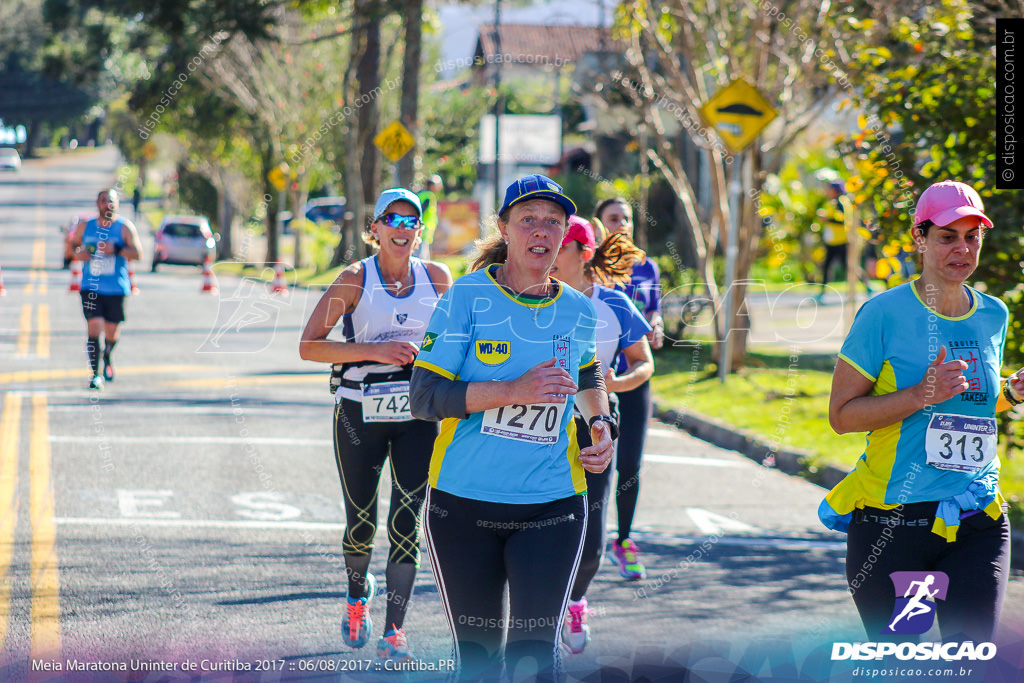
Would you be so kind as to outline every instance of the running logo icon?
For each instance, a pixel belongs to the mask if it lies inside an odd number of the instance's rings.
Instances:
[[[896,601],[889,625],[882,630],[883,634],[919,635],[928,631],[934,623],[936,608],[936,600],[945,600],[949,582],[948,575],[943,572],[891,572],[890,577],[893,582],[896,596]]]

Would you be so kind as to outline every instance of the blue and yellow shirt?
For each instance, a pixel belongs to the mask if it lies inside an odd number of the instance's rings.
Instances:
[[[439,300],[414,365],[449,378],[472,382],[517,379],[538,364],[553,357],[578,384],[579,370],[595,363],[596,314],[588,297],[552,279],[558,289],[554,297],[540,302],[515,297],[493,279],[497,265],[461,277]],[[585,473],[580,463],[573,416],[574,396],[567,396],[565,404],[514,405],[470,414],[467,419],[444,418],[433,451],[429,475],[430,486],[454,495],[489,502],[528,504],[553,501],[586,491]]]
[[[922,301],[912,281],[870,299],[860,309],[838,356],[875,384],[869,395],[882,395],[919,384],[941,347],[946,346],[946,361],[962,359],[967,365],[964,375],[970,388],[946,401],[926,407],[893,424],[868,432],[865,449],[853,470],[824,498],[818,513],[827,527],[846,531],[853,510],[867,506],[889,509],[905,503],[940,501],[935,532],[953,538],[961,510],[981,508],[996,518],[1002,499],[997,490],[999,459],[994,454],[996,402],[1001,388],[1000,372],[1008,315],[1007,307],[999,300],[967,287],[972,304],[967,314],[953,319],[936,313]]]
[[[90,291],[105,295],[127,296],[131,294],[131,287],[126,260],[120,254],[104,254],[97,252],[84,264],[81,291]],[[100,241],[107,242],[124,247],[123,231],[124,223],[122,218],[115,219],[109,227],[100,227],[96,217],[87,220],[81,243],[87,247],[95,247]]]

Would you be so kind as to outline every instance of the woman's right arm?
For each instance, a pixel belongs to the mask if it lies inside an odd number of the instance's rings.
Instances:
[[[968,389],[968,384],[962,372],[968,367],[962,359],[945,362],[946,350],[943,345],[932,363],[928,367],[924,378],[916,385],[883,395],[873,396],[869,395],[874,383],[841,357],[838,361],[834,372],[829,405],[829,422],[836,433],[864,432],[886,427],[902,420],[927,406],[943,402]]]
[[[309,319],[302,334],[299,346],[300,357],[305,360],[333,363],[339,363],[369,360],[400,366],[413,362],[417,349],[415,345],[404,342],[358,343],[327,340],[328,336],[342,315],[354,309],[359,300],[362,289],[362,264],[355,264],[343,271],[321,298]]]

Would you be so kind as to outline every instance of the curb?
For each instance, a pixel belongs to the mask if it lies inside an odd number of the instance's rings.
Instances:
[[[770,443],[760,437],[710,417],[686,410],[663,409],[655,402],[653,410],[654,417],[666,424],[686,432],[696,438],[722,448],[736,451],[760,465],[774,468],[789,475],[798,476],[827,490],[834,486],[846,476],[847,471],[830,465],[821,468],[807,469],[805,463],[810,453],[798,450],[773,449]],[[1024,570],[1024,531],[1011,529],[1011,567]]]

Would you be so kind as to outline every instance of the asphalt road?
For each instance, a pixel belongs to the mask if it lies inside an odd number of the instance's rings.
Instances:
[[[116,156],[108,150],[27,162],[21,175],[0,176],[0,265],[7,292],[0,304],[0,680],[435,680],[439,672],[379,672],[373,647],[351,652],[339,634],[345,590],[340,558],[341,494],[331,446],[331,400],[323,367],[298,359],[297,337],[320,292],[293,291],[275,297],[264,285],[221,275],[218,295],[202,294],[198,269],[168,267],[152,275],[144,258],[116,356],[118,377],[103,393],[89,392],[80,301],[68,292],[57,225],[92,206],[96,192],[114,178]],[[629,584],[605,564],[589,592],[593,641],[584,653],[565,662],[572,680],[799,680],[859,680],[855,662],[830,662],[832,643],[866,640],[843,579],[843,536],[822,529],[815,515],[823,490],[687,436],[668,425],[655,424],[649,433],[635,533],[650,574],[645,582]],[[425,555],[405,630],[422,667],[445,671],[452,643]],[[1000,654],[984,671],[940,680],[1019,680],[1024,634],[1024,577],[1018,571],[1011,580],[999,640]],[[383,576],[384,540],[380,534],[371,570]],[[379,598],[370,608],[378,635],[385,602]],[[70,671],[77,661],[114,671]]]

